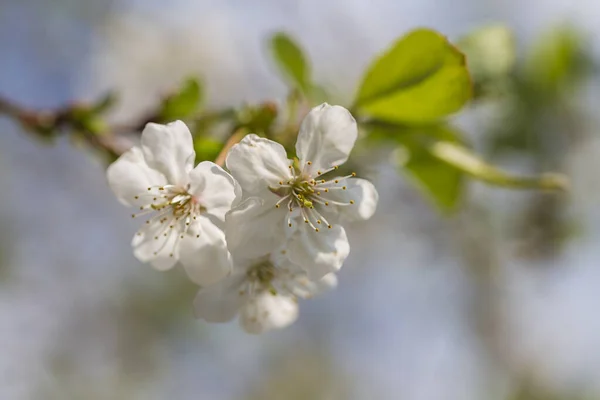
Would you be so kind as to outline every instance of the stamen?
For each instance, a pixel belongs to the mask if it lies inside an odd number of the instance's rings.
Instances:
[[[290,197],[290,194],[289,194],[285,196],[280,199],[275,205],[276,208],[280,208],[280,204]]]

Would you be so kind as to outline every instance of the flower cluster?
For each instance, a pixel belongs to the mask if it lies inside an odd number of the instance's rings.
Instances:
[[[379,196],[373,184],[354,175],[337,176],[338,167],[346,161],[357,137],[357,125],[351,114],[342,107],[323,104],[312,109],[302,122],[295,149],[297,158],[289,159],[283,145],[250,133],[230,149],[226,159],[227,172],[216,164],[206,161],[195,166],[192,136],[184,123],[179,121],[166,125],[149,123],[142,133],[141,146],[130,149],[107,169],[108,181],[114,193],[123,204],[137,208],[133,216],[147,219],[132,240],[134,255],[142,262],[148,262],[158,270],[167,270],[180,262],[191,280],[201,287],[194,302],[196,316],[209,322],[226,322],[238,315],[242,327],[251,334],[288,326],[298,317],[298,298],[309,298],[337,284],[336,274],[349,254],[349,244],[342,222],[370,219],[375,210]]]

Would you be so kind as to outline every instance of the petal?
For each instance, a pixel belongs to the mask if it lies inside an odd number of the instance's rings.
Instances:
[[[195,316],[208,322],[213,322],[220,323],[229,321],[234,318],[238,311],[248,300],[246,292],[241,293],[240,290],[245,279],[245,271],[240,273],[233,275],[213,285],[207,286],[199,290],[194,300],[194,306]]]
[[[244,191],[250,196],[259,195],[268,190],[269,187],[278,187],[280,181],[286,181],[291,179],[290,164],[285,149],[281,144],[258,136],[254,134],[250,134],[245,136],[242,140],[231,148],[226,159],[226,165],[233,176],[239,183]]]
[[[191,133],[185,124],[181,121],[176,121],[166,125],[151,123],[147,124],[142,133],[141,140],[141,144],[145,159],[149,166],[163,173],[167,178],[170,184],[185,186],[188,182],[188,173],[192,170],[195,159],[195,155]]]
[[[345,203],[349,205],[330,205],[326,207],[321,207],[318,209],[324,213],[330,223],[336,223],[340,221],[350,221],[367,220],[373,215],[376,209],[379,197],[376,189],[370,181],[358,178],[346,179],[343,183],[347,188],[347,190],[331,190],[327,193],[322,192],[324,199],[331,200],[341,203]],[[349,204],[352,200],[355,204]]]
[[[190,186],[190,193],[197,198],[201,205],[207,209],[207,212],[213,215],[222,221],[225,219],[225,213],[238,203],[241,198],[241,188],[233,178],[233,177],[215,163],[208,161],[200,162],[189,174]]]
[[[302,122],[296,144],[296,152],[300,160],[302,167],[307,168],[306,163],[311,161],[310,176],[316,175],[316,171],[325,171],[334,166],[342,164],[347,160],[357,138],[357,125],[355,120],[348,110],[340,106],[331,106],[325,103],[312,109]]]
[[[170,269],[175,265],[178,259],[178,250],[177,245],[179,234],[179,229],[170,229],[167,224],[163,224],[156,220],[144,226],[134,237],[132,243],[135,257],[142,262],[149,262],[155,269],[163,271]]]
[[[262,333],[272,329],[283,328],[293,323],[298,318],[298,305],[294,298],[280,295],[274,295],[267,291],[265,291],[255,297],[242,308],[240,314],[240,323],[246,332],[254,334]]]
[[[319,294],[336,288],[338,283],[337,276],[333,273],[329,273],[323,277],[319,280],[315,282],[316,286],[315,290],[315,294]]]
[[[308,224],[300,224],[300,228],[296,230],[287,243],[287,254],[291,261],[301,267],[307,272],[309,279],[316,280],[321,278],[327,274],[339,270],[349,253],[349,243],[344,228],[338,225],[334,226],[330,229],[325,229],[318,232],[314,231]]]
[[[108,183],[113,192],[122,203],[126,205],[138,205],[150,202],[144,201],[148,187],[155,186],[161,186],[167,183],[164,175],[148,166],[145,161],[141,148],[137,147],[133,147],[122,155],[108,167],[107,172]]]
[[[269,254],[274,249],[282,245],[285,240],[286,215],[288,211],[285,207],[275,208],[275,201],[267,203],[262,199],[253,197],[246,200],[226,214],[225,231],[229,249],[236,259],[246,259],[255,258]]]
[[[179,259],[191,280],[195,283],[202,286],[213,284],[229,275],[231,271],[231,258],[225,240],[224,232],[216,226],[206,216],[200,216],[190,227],[178,245],[179,249]]]

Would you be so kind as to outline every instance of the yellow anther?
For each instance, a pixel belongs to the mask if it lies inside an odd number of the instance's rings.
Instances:
[[[160,192],[161,191],[164,190],[164,187],[159,187]]]
[[[169,226],[170,230],[171,229],[175,227],[172,225]]]
[[[319,229],[317,228],[314,229],[316,230],[314,231],[319,232]]]
[[[328,206],[329,204],[329,202],[325,202],[325,206]]]
[[[334,182],[337,184],[338,182],[339,184],[339,180],[336,179]]]
[[[134,199],[137,199],[135,200],[139,199],[139,196],[135,196]]]
[[[150,191],[151,189],[151,187],[148,187],[147,190]]]
[[[196,216],[193,216],[193,219],[196,220],[197,219]]]
[[[319,224],[321,224],[321,220],[319,220],[315,221]]]
[[[320,175],[323,173],[321,171],[317,171],[317,174]]]
[[[172,252],[171,254],[170,252],[169,257],[173,257],[174,256]]]
[[[348,188],[345,186],[343,186],[342,189],[345,190]]]
[[[285,250],[281,250],[281,254],[285,254],[288,252]]]
[[[158,240],[158,236],[155,236],[154,239],[157,240]]]
[[[147,219],[146,224],[150,224],[150,220],[148,220]]]
[[[311,161],[307,161],[308,166],[309,165],[312,165],[312,162]]]
[[[166,237],[167,237],[167,233],[164,233],[163,236]]]
[[[181,235],[180,238],[183,239],[184,237],[184,235]]]
[[[198,234],[195,236],[198,238],[201,236]]]
[[[156,201],[158,199],[155,197],[154,196],[153,201]]]
[[[140,210],[144,210],[144,206],[140,206]]]
[[[291,165],[288,166],[290,170],[291,169],[294,167]]]
[[[307,224],[310,222],[306,219],[304,219],[304,222]]]
[[[131,215],[133,219],[134,218],[137,216],[134,214]]]
[[[191,224],[188,222],[186,222],[186,226],[189,226]]]
[[[280,205],[278,204],[275,205],[276,208],[280,208]]]
[[[338,166],[337,166],[332,167],[336,170],[340,167]]]
[[[352,177],[356,177],[356,173],[354,172],[352,172],[351,175]]]
[[[323,190],[327,193],[328,191],[329,193],[329,189],[327,188]]]
[[[328,228],[331,229],[332,227],[332,225],[328,225]]]
[[[287,225],[290,227],[292,227],[292,224],[290,223]]]
[[[355,203],[354,200],[350,200],[350,204],[354,204]]]
[[[322,193],[318,191],[317,190],[316,194],[319,195]]]

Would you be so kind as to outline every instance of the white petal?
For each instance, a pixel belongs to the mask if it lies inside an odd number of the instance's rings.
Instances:
[[[231,271],[231,258],[228,250],[223,231],[216,226],[206,216],[200,216],[190,227],[184,236],[178,243],[179,259],[191,280],[201,286],[213,284],[229,275]]]
[[[177,228],[170,229],[167,223],[162,224],[157,220],[143,226],[138,233],[134,237],[132,241],[133,251],[136,258],[142,262],[149,262],[155,269],[163,271],[170,269],[175,265],[178,259],[178,249],[176,245],[178,241],[179,231]],[[167,236],[163,236],[166,232]]]
[[[113,192],[122,203],[128,206],[146,204],[150,202],[144,197],[148,187],[155,186],[160,186],[166,184],[166,179],[164,175],[148,166],[145,161],[142,151],[139,147],[133,147],[122,155],[108,167],[107,172],[108,182]]]
[[[321,278],[327,274],[339,270],[349,253],[349,244],[344,228],[338,225],[334,226],[330,229],[325,228],[316,233],[308,224],[300,224],[301,226],[292,236],[288,241],[287,248],[287,254],[291,261],[300,266],[307,272],[309,279],[315,280]]]
[[[344,205],[340,206],[336,205],[331,205],[324,207],[320,207],[327,217],[332,216],[327,220],[331,223],[336,223],[339,221],[350,221],[367,220],[373,215],[376,209],[378,201],[378,192],[372,183],[368,180],[357,178],[349,178],[342,183],[347,187],[347,190],[331,190],[327,193],[322,192],[324,198],[342,203],[349,203],[353,200],[354,204]],[[338,216],[334,216],[337,212]]]
[[[229,152],[226,159],[226,165],[233,176],[239,183],[248,196],[260,195],[270,187],[278,187],[280,181],[288,181],[291,177],[291,173],[289,168],[290,162],[287,157],[284,147],[278,143],[258,136],[254,134],[248,134],[240,142],[232,147]]]
[[[296,144],[296,152],[300,160],[302,169],[310,168],[310,176],[314,176],[318,170],[324,171],[334,166],[342,164],[347,160],[357,138],[357,125],[355,120],[348,110],[340,106],[331,106],[325,103],[312,109],[302,122]],[[309,160],[313,164],[309,166],[305,165]]]
[[[286,207],[275,208],[275,202],[267,203],[262,199],[253,197],[246,200],[226,214],[225,231],[229,249],[236,259],[246,259],[255,258],[269,254],[274,249],[279,247],[285,240],[286,215],[288,212]]]
[[[189,174],[190,186],[190,194],[197,198],[201,205],[207,209],[207,212],[224,221],[225,213],[238,203],[241,198],[241,189],[233,177],[213,162],[205,161],[198,164]]]
[[[240,308],[248,301],[247,292],[240,293],[241,288],[246,276],[244,271],[231,276],[213,285],[207,286],[199,290],[194,300],[194,308],[196,317],[209,322],[215,322],[219,323],[229,321],[234,318]]]
[[[141,144],[145,159],[149,166],[162,172],[167,178],[170,184],[185,186],[188,182],[188,174],[193,167],[195,159],[195,155],[191,133],[185,124],[181,121],[176,121],[166,125],[151,123],[147,124],[142,133],[141,140]]]
[[[298,318],[298,306],[294,298],[280,295],[274,295],[266,290],[249,301],[246,305],[242,307],[240,314],[240,322],[242,326],[248,333],[257,334],[265,332],[272,329],[283,328],[293,323]]]
[[[315,294],[319,294],[336,288],[338,283],[337,276],[333,273],[329,273],[316,282],[316,287]]]

